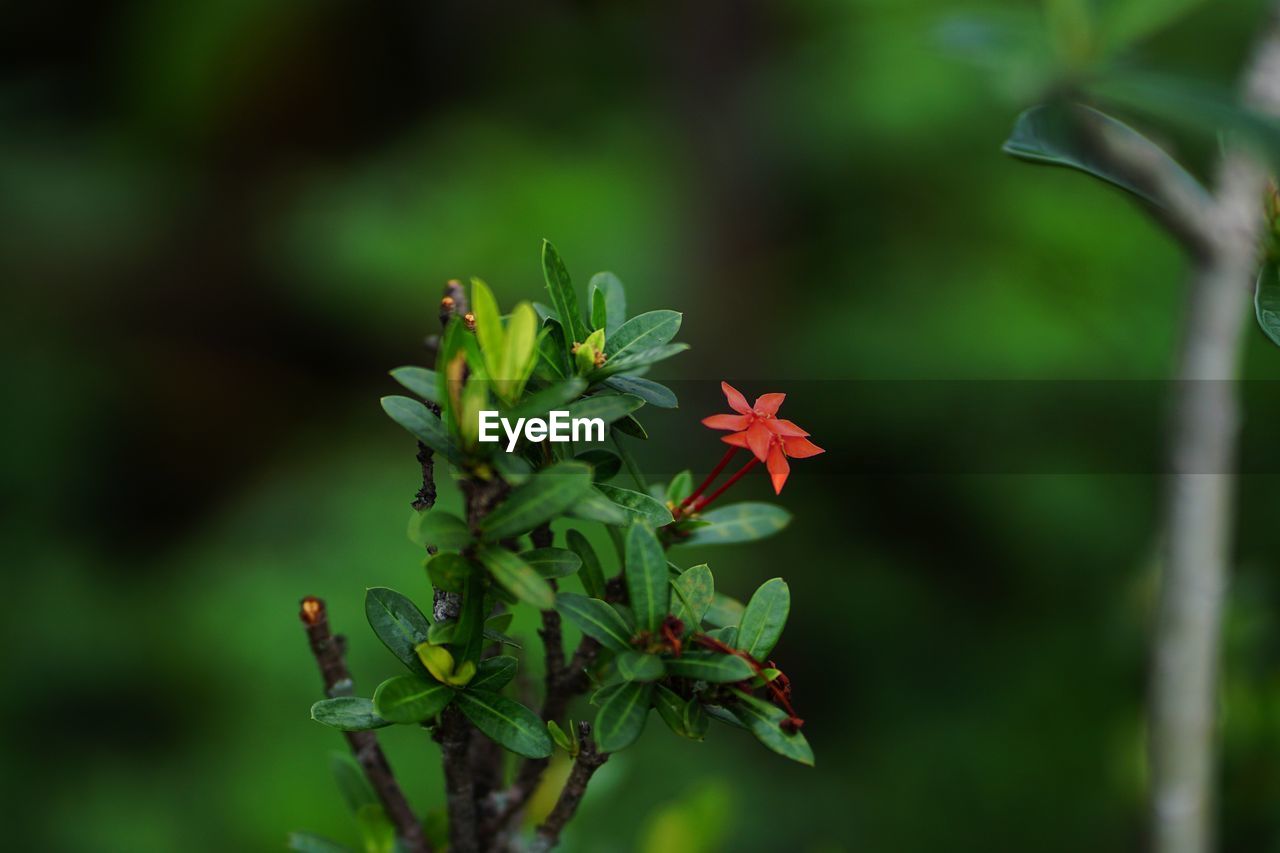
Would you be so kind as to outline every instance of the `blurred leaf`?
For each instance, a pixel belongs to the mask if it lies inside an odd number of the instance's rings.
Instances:
[[[600,599],[604,597],[605,591],[605,583],[603,571],[598,557],[590,543],[583,534],[571,528],[566,534],[566,541],[569,547],[581,559],[581,567],[579,571],[579,578],[587,594],[593,598]]]
[[[738,625],[741,619],[745,609],[744,605],[740,602],[717,591],[704,617],[704,621],[714,626],[721,627]]]
[[[1113,0],[1101,6],[1102,12],[1101,28],[1108,45],[1113,48],[1121,48],[1143,39],[1175,22],[1203,4],[1206,0]]]
[[[708,652],[688,652],[678,658],[671,658],[666,661],[668,673],[675,676],[706,681],[713,683],[724,683],[742,681],[750,678],[754,675],[754,671],[749,663],[738,656]]]
[[[672,514],[665,504],[646,494],[602,483],[595,487],[610,500],[622,507],[635,519],[644,521],[656,528],[669,524],[673,521]]]
[[[593,449],[578,454],[575,458],[580,461],[585,462],[593,466],[593,480],[597,483],[605,482],[616,476],[622,466],[622,462],[618,455],[603,449]]]
[[[435,371],[415,366],[403,366],[390,371],[390,375],[402,386],[428,401],[438,403],[439,381]]]
[[[665,345],[678,333],[683,316],[678,312],[664,309],[641,314],[626,321],[606,340],[606,353],[610,359],[627,357]]]
[[[450,641],[456,660],[461,664],[477,664],[484,644],[485,616],[492,606],[486,607],[485,601],[486,585],[482,573],[478,571],[468,571],[463,594],[462,602],[454,634]],[[454,680],[449,683],[458,684],[459,680]]]
[[[714,581],[712,573],[707,565],[702,564],[688,569],[670,581],[675,594],[671,609],[672,615],[684,623],[686,632],[698,630],[704,616],[714,600]]]
[[[459,551],[471,544],[472,536],[464,520],[437,508],[424,511],[414,512],[411,516],[409,524],[409,539],[419,545],[426,546],[433,546],[442,551]]]
[[[361,731],[380,728],[392,723],[378,715],[371,700],[367,698],[350,696],[343,696],[318,701],[311,706],[311,719],[328,726],[344,731]]]
[[[738,700],[733,706],[733,713],[766,747],[782,756],[809,766],[815,764],[812,750],[802,732],[787,734],[782,727],[782,723],[789,718],[785,711],[740,690],[732,689]]]
[[[776,505],[758,502],[742,502],[700,513],[698,519],[708,524],[697,529],[690,538],[683,540],[682,544],[698,545],[739,543],[757,540],[773,535],[787,526],[791,519],[791,513]]]
[[[1026,110],[1017,118],[1012,133],[1002,148],[1005,152],[1017,158],[1035,163],[1072,168],[1084,172],[1129,192],[1156,207],[1161,207],[1160,202],[1135,185],[1124,176],[1110,171],[1108,165],[1097,160],[1082,137],[1079,125],[1080,120],[1091,120],[1104,124],[1105,131],[1127,145],[1141,147],[1152,159],[1160,162],[1194,193],[1207,199],[1207,194],[1199,182],[1155,144],[1131,128],[1106,114],[1082,105],[1039,105]]]
[[[579,556],[571,550],[549,547],[535,549],[521,553],[520,558],[527,564],[533,568],[545,579],[565,577],[574,574],[581,568],[582,562]]]
[[[701,853],[734,849],[728,842],[732,832],[736,831],[739,813],[733,809],[732,788],[728,783],[712,779],[700,779],[696,787],[680,793],[679,797],[666,804],[651,816],[637,853]],[[838,845],[825,846],[818,844],[809,853],[835,853],[842,848]],[[770,820],[778,818],[772,814]]]
[[[595,290],[589,286],[588,293],[590,304],[590,325],[592,329],[599,330],[604,330],[607,322],[607,309],[605,301],[605,297],[603,293]]]
[[[626,320],[626,302],[625,289],[621,281],[612,272],[599,272],[591,278],[588,288],[589,293],[602,293],[606,321],[603,325],[607,339],[613,337],[619,328]]]
[[[378,714],[385,719],[395,723],[410,724],[421,722],[437,715],[453,698],[455,691],[444,684],[413,675],[401,675],[385,680],[375,691],[373,702]]]
[[[423,403],[403,396],[388,396],[382,398],[381,403],[384,410],[390,417],[416,437],[420,441],[456,466],[463,466],[464,460],[461,453],[449,439],[443,424]]]
[[[508,750],[528,758],[546,758],[552,753],[552,744],[543,722],[534,712],[519,703],[487,690],[468,689],[458,693],[456,700],[458,707],[481,732]]]
[[[627,394],[600,394],[582,398],[569,405],[567,409],[571,418],[601,418],[607,425],[644,406],[644,401],[638,397]]]
[[[788,585],[782,578],[773,578],[760,586],[751,597],[739,623],[736,647],[747,652],[758,661],[764,662],[778,641],[783,631],[790,610],[790,594]]]
[[[296,853],[351,853],[350,848],[316,835],[300,832],[294,832],[289,835],[287,843],[287,849]]]
[[[518,662],[515,657],[507,655],[498,655],[484,659],[479,663],[475,677],[468,683],[468,689],[473,690],[479,689],[495,692],[500,690],[513,680],[518,668]]]
[[[736,644],[738,629],[736,624],[719,627],[705,632],[706,635],[723,643],[728,646],[736,648]],[[740,618],[741,610],[735,618]]]
[[[365,611],[367,619],[374,632],[392,653],[414,672],[425,675],[426,671],[415,652],[415,646],[427,639],[430,623],[418,608],[404,595],[385,587],[376,587],[366,590]]]
[[[693,477],[692,472],[686,469],[675,475],[668,485],[665,493],[666,501],[673,506],[678,506],[693,492]]]
[[[352,814],[357,814],[362,807],[369,805],[378,805],[379,802],[362,769],[355,759],[349,753],[331,752],[330,757],[330,768],[343,799]]]
[[[495,452],[491,458],[491,462],[502,478],[508,483],[514,486],[521,485],[526,482],[532,476],[533,468],[525,458],[515,453]]]
[[[364,806],[356,813],[357,821],[360,827],[365,853],[395,853],[396,845],[395,827],[390,821],[382,805],[378,803]]]
[[[556,610],[580,629],[585,634],[599,641],[605,648],[620,652],[629,650],[633,630],[608,602],[574,593],[559,593],[556,597]]]
[[[499,546],[486,545],[479,550],[477,555],[496,582],[518,599],[540,610],[552,609],[555,605],[555,594],[545,579],[519,556]]]
[[[542,251],[542,260],[544,277],[551,300],[559,319],[574,342],[584,341],[588,334],[568,272],[554,245],[544,239]]]
[[[484,539],[495,541],[525,533],[542,523],[557,516],[587,495],[592,485],[590,465],[566,460],[549,467],[536,474],[525,483],[514,488],[497,508],[492,511],[479,525]]]
[[[605,380],[604,384],[609,387],[622,393],[630,394],[639,397],[648,404],[661,408],[678,408],[678,400],[674,392],[665,386],[651,380],[630,376],[614,376]]]
[[[1255,310],[1257,321],[1263,332],[1273,344],[1280,345],[1280,267],[1273,261],[1269,261],[1263,265],[1258,277],[1255,296]]]
[[[526,302],[520,302],[513,311],[506,329],[506,344],[503,361],[496,378],[499,394],[506,400],[513,401],[519,398],[531,373],[537,357],[538,322],[532,307]]]
[[[628,415],[614,423],[614,429],[621,433],[643,440],[647,440],[648,436],[647,432],[641,423],[632,415]]]
[[[615,660],[615,665],[620,676],[627,681],[650,682],[660,678],[666,673],[662,659],[655,655],[632,650],[623,652],[619,653]]]
[[[603,752],[616,752],[632,744],[643,731],[648,713],[653,684],[640,682],[628,682],[621,685],[604,699],[596,716],[594,734],[598,748]]]
[[[688,344],[682,343],[673,343],[638,351],[631,351],[615,356],[611,356],[604,366],[593,373],[591,378],[597,382],[605,377],[652,365],[685,351],[690,348]]]
[[[622,507],[612,501],[597,489],[593,488],[569,509],[568,514],[574,518],[590,521],[596,521],[604,524],[618,526],[627,524],[632,516]]]
[[[667,565],[662,547],[650,527],[642,522],[633,522],[627,531],[625,550],[625,580],[629,595],[629,602],[635,614],[637,626],[652,632],[657,631],[668,611],[669,593]]]
[[[464,591],[467,580],[472,574],[474,563],[459,554],[451,552],[442,552],[426,561],[427,574],[433,586],[449,592],[460,593]]]
[[[537,418],[546,419],[551,410],[559,409],[580,396],[587,386],[586,379],[575,377],[559,380],[547,387],[531,394],[523,401],[508,412],[507,417],[513,421],[520,418]]]

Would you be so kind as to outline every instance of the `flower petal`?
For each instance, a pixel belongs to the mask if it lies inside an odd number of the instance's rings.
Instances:
[[[772,441],[772,435],[762,423],[756,421],[746,432],[748,446],[754,455],[761,461],[766,461]]]
[[[781,441],[784,452],[789,458],[807,458],[826,452],[805,437],[783,437]]]
[[[703,419],[702,424],[712,429],[737,431],[744,430],[750,425],[750,420],[748,416],[740,415],[718,414]]]
[[[780,444],[775,443],[772,447],[768,456],[767,467],[776,494],[780,494],[789,474],[790,466]]]
[[[786,395],[783,393],[769,393],[758,397],[753,408],[759,416],[771,416],[775,415],[785,399]]]
[[[745,431],[730,434],[722,437],[722,441],[727,444],[737,447],[748,449],[747,433]]]
[[[727,383],[722,381],[721,386],[731,409],[743,415],[749,414],[752,411],[744,396],[735,388]]]
[[[793,422],[789,420],[783,419],[770,418],[763,421],[767,428],[776,435],[787,437],[802,437],[810,435]]]

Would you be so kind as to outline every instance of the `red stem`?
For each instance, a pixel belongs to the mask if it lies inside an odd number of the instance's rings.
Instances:
[[[707,478],[699,485],[697,489],[684,499],[678,508],[682,510],[688,506],[702,494],[714,481],[724,469],[737,451],[738,448],[730,446],[720,461],[713,469]]]
[[[709,496],[701,499],[692,507],[693,510],[698,511],[703,509],[710,504],[740,479],[760,461],[753,455],[749,462],[740,469],[726,482]]]

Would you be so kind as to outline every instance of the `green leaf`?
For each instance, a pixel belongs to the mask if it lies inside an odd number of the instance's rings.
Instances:
[[[486,585],[481,571],[469,571],[464,590],[462,603],[454,634],[450,641],[456,659],[462,664],[469,662],[473,664],[478,663],[484,643],[485,616],[488,609],[485,604]]]
[[[615,651],[626,651],[630,649],[630,640],[634,631],[610,604],[601,600],[574,593],[559,593],[556,597],[556,610],[588,636],[600,642],[605,648]]]
[[[449,438],[441,419],[435,416],[423,403],[404,396],[393,395],[381,398],[381,403],[384,410],[389,416],[424,444],[456,466],[464,465],[464,459],[461,453]]]
[[[579,308],[576,294],[566,267],[553,244],[544,240],[542,250],[542,261],[544,277],[551,301],[560,321],[564,325],[566,333],[576,342],[584,341],[588,333]]]
[[[552,743],[542,720],[532,711],[519,703],[487,690],[469,688],[458,693],[456,698],[457,706],[481,732],[508,750],[528,758],[546,758],[552,753]]]
[[[652,682],[664,676],[665,668],[662,659],[655,655],[632,650],[618,653],[615,661],[615,665],[620,676],[627,681]]]
[[[633,522],[627,531],[625,551],[626,555],[625,579],[629,595],[629,602],[634,611],[638,627],[651,631],[657,631],[668,611],[669,591],[667,566],[663,550],[651,528],[641,522]]]
[[[711,605],[704,616],[704,621],[714,626],[738,626],[745,609],[742,603],[717,591]]]
[[[656,528],[672,523],[673,519],[670,509],[662,502],[646,494],[606,484],[600,483],[595,487],[609,499],[623,508],[634,519],[644,521]]]
[[[758,661],[764,662],[780,638],[789,613],[790,603],[789,587],[782,578],[774,578],[759,586],[749,601],[739,624],[736,647],[747,652]]]
[[[569,547],[581,560],[581,567],[579,571],[579,578],[588,595],[597,599],[605,597],[605,581],[603,571],[598,556],[585,536],[576,530],[570,529],[566,535],[566,540]]]
[[[429,510],[412,513],[409,524],[408,532],[410,540],[421,546],[432,546],[442,551],[461,551],[471,543],[472,535],[463,520],[442,510],[434,508]]]
[[[1114,0],[1100,7],[1103,14],[1101,27],[1108,42],[1113,48],[1120,48],[1142,39],[1171,24],[1205,2],[1205,0]]]
[[[589,285],[588,294],[591,306],[590,311],[591,315],[590,320],[590,325],[592,329],[604,331],[607,320],[607,308],[604,293],[592,289]]]
[[[815,764],[812,750],[803,734],[799,732],[789,734],[780,726],[788,717],[784,711],[774,706],[740,690],[734,689],[737,700],[732,707],[733,713],[752,733],[767,748],[785,757],[809,766]]]
[[[481,548],[477,555],[497,583],[518,599],[540,610],[552,609],[555,604],[555,595],[550,585],[536,570],[515,554],[499,546],[486,545]]]
[[[678,506],[693,492],[693,473],[687,469],[676,474],[667,487],[665,495],[667,502],[674,506]]]
[[[1255,310],[1257,321],[1263,332],[1273,344],[1280,345],[1280,268],[1275,261],[1269,261],[1263,265],[1258,277],[1255,295]]]
[[[653,705],[658,711],[661,717],[671,730],[680,736],[699,741],[704,739],[708,723],[708,718],[700,703],[695,699],[685,699],[660,683],[654,688]]]
[[[605,380],[604,384],[612,389],[639,397],[648,404],[661,408],[678,408],[678,400],[674,392],[665,386],[651,380],[630,376],[613,376]]]
[[[474,563],[460,554],[449,552],[442,552],[427,560],[426,565],[428,576],[433,586],[449,592],[462,593],[465,589],[467,581],[473,572]]]
[[[427,639],[430,623],[413,602],[400,593],[385,587],[375,587],[367,590],[365,600],[365,612],[369,623],[375,633],[391,652],[413,671],[425,675],[426,671],[414,650],[415,646]]]
[[[725,506],[699,514],[698,519],[708,523],[700,528],[681,544],[697,545],[741,543],[765,538],[783,530],[791,520],[791,514],[779,506],[758,502],[743,502]]]
[[[549,734],[556,745],[560,747],[571,755],[575,755],[575,747],[576,745],[554,720],[548,720],[546,726]]]
[[[551,466],[534,475],[525,483],[514,488],[502,503],[480,523],[482,536],[489,541],[496,541],[527,532],[542,523],[555,517],[588,495],[592,485],[590,466],[579,462],[565,461]]]
[[[517,305],[508,321],[503,362],[494,378],[500,396],[505,400],[513,401],[519,397],[531,373],[537,357],[538,323],[535,313],[529,303],[523,302]]]
[[[594,294],[598,292],[602,295],[605,315],[603,326],[607,338],[612,337],[626,320],[626,302],[625,289],[621,281],[612,272],[599,272],[592,277],[588,286],[588,292]],[[593,316],[595,309],[593,296]]]
[[[549,547],[535,549],[523,552],[520,556],[523,561],[534,569],[543,578],[557,578],[569,576],[577,572],[582,567],[582,560],[573,550]]]
[[[403,366],[390,371],[390,375],[402,386],[428,401],[439,404],[439,380],[435,371],[417,366]]]
[[[545,388],[531,394],[505,415],[513,422],[520,418],[537,418],[546,419],[552,409],[560,409],[570,402],[577,399],[587,387],[586,379],[576,377],[560,380]]]
[[[1121,122],[1094,109],[1080,105],[1039,105],[1024,111],[1017,119],[1011,134],[1002,149],[1014,157],[1035,163],[1076,169],[1127,191],[1156,207],[1161,207],[1160,202],[1129,180],[1127,176],[1111,171],[1107,163],[1099,160],[1093,155],[1087,142],[1083,140],[1079,122],[1084,119],[1097,122],[1120,143],[1145,152],[1145,156],[1170,173],[1192,193],[1198,195],[1208,202],[1208,194],[1195,179],[1153,142]]]
[[[605,524],[619,526],[627,524],[632,517],[624,508],[610,500],[597,489],[592,489],[572,506],[568,512],[571,517],[589,521],[595,521]]]
[[[643,731],[648,713],[653,688],[652,684],[641,682],[626,682],[603,700],[596,717],[594,731],[598,748],[603,752],[616,752],[632,744]]]
[[[751,678],[755,673],[750,664],[739,656],[709,652],[689,652],[678,658],[671,658],[666,661],[667,670],[670,675],[716,683],[724,683],[741,681]]]
[[[507,655],[498,655],[484,659],[480,662],[475,676],[467,685],[468,690],[480,689],[495,692],[500,690],[513,680],[518,668],[518,662],[515,657]]]
[[[379,803],[363,806],[356,815],[364,845],[364,853],[396,853],[396,829],[389,819],[383,806]]]
[[[317,722],[344,731],[361,731],[375,729],[390,725],[390,721],[378,715],[371,700],[363,697],[344,696],[317,701],[311,708],[311,718]]]
[[[593,482],[600,483],[612,479],[621,469],[622,461],[618,455],[610,451],[602,449],[593,449],[579,454],[574,458],[593,466]]]
[[[436,716],[454,697],[455,691],[444,684],[413,675],[401,675],[384,681],[374,693],[373,704],[378,714],[391,722],[405,724],[418,723]]]
[[[489,287],[479,278],[472,278],[471,301],[472,313],[475,319],[475,334],[479,344],[487,372],[492,379],[503,378],[502,369],[505,357],[505,334],[498,305]]]
[[[689,345],[684,343],[674,343],[655,347],[638,352],[631,352],[609,360],[604,366],[592,374],[592,380],[599,381],[605,377],[652,365],[685,351],[689,349]]]
[[[342,845],[320,836],[309,833],[299,832],[294,832],[289,834],[287,842],[287,849],[296,853],[351,853],[350,848]]]
[[[673,588],[674,594],[671,610],[672,615],[684,623],[686,631],[693,631],[698,629],[714,598],[714,581],[712,573],[706,564],[702,564],[688,569],[670,582]]]
[[[655,348],[667,344],[678,332],[681,324],[682,316],[679,312],[668,310],[658,310],[644,313],[632,318],[621,325],[606,341],[606,353],[610,359],[621,358]]]
[[[600,394],[577,400],[567,407],[570,418],[601,418],[607,425],[614,422],[643,406],[644,402],[641,398],[627,394]]]
[[[721,642],[730,647],[736,648],[736,644],[738,629],[736,625],[729,625],[713,629],[705,632],[706,635]],[[742,607],[738,605],[739,611],[735,618],[740,618]]]
[[[648,435],[642,424],[632,415],[627,416],[615,422],[613,426],[616,431],[643,440],[647,440]]]
[[[341,795],[348,808],[353,814],[357,814],[362,807],[380,804],[362,769],[358,763],[350,754],[334,752],[330,754],[330,768]]]

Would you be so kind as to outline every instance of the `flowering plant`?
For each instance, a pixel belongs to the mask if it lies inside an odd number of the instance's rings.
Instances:
[[[708,565],[682,566],[667,552],[680,545],[746,542],[777,533],[791,518],[782,508],[754,501],[707,508],[756,464],[764,462],[777,492],[788,478],[788,460],[822,453],[793,422],[776,417],[784,394],[764,394],[751,407],[736,389],[722,385],[734,414],[706,418],[710,428],[728,430],[729,451],[697,489],[688,470],[664,484],[647,484],[626,443],[648,437],[638,416],[645,406],[675,407],[675,393],[642,375],[650,366],[688,348],[674,341],[682,315],[663,309],[628,317],[624,287],[612,273],[596,274],[588,286],[584,315],[560,255],[546,242],[541,257],[551,305],[521,303],[505,316],[484,282],[448,283],[442,302],[434,368],[398,367],[391,375],[414,395],[383,398],[385,412],[417,439],[422,478],[408,532],[426,551],[425,571],[433,590],[429,609],[386,587],[370,588],[364,604],[370,627],[406,670],[359,697],[343,660],[343,642],[331,634],[323,601],[303,598],[301,615],[328,694],[311,708],[313,720],[344,732],[355,757],[336,764],[370,849],[418,851],[447,844],[452,853],[499,849],[550,849],[572,818],[596,769],[640,738],[652,708],[677,735],[702,741],[712,720],[748,731],[766,747],[801,764],[814,761],[785,676],[770,658],[789,614],[790,590],[781,577],[764,582],[745,605],[718,592]],[[422,727],[441,745],[447,803],[424,820],[407,804],[373,731],[394,724]],[[584,444],[516,439],[506,446],[480,440],[481,412],[497,412],[513,421],[544,417],[556,409],[607,423],[606,441]],[[506,633],[517,607],[534,608],[541,623],[543,687],[538,711],[508,694],[523,665],[521,644]],[[574,762],[556,804],[528,835],[526,811],[557,747]],[[462,517],[436,507],[435,467],[442,460],[453,470],[465,502]],[[718,490],[705,493],[736,453],[746,449],[751,459]],[[294,835],[295,850],[336,849],[314,836]],[[586,534],[601,527],[617,554],[601,553]],[[581,696],[593,721],[574,724],[567,716]],[[564,621],[582,635],[571,653],[564,646]],[[636,489],[613,484],[625,466]],[[509,774],[503,749],[523,759]]]

